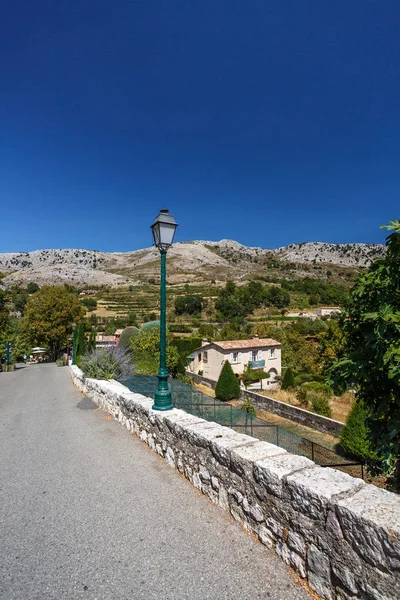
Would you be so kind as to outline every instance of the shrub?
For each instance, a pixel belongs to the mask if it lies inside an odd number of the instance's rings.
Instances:
[[[326,396],[314,394],[311,397],[311,402],[313,410],[316,413],[326,417],[331,417],[331,408],[329,404],[329,400]]]
[[[56,361],[56,365],[59,367],[66,366],[67,364],[66,358],[64,356],[59,358]]]
[[[240,386],[239,382],[234,373],[231,366],[228,361],[225,361],[220,374],[216,387],[215,392],[216,398],[223,400],[230,400],[239,397],[240,393]]]
[[[81,358],[81,367],[86,377],[97,379],[111,379],[128,377],[133,374],[133,368],[130,354],[126,349],[117,347],[109,347],[107,348],[98,348],[91,352],[84,354]]]
[[[301,386],[306,389],[307,391],[309,390],[314,391],[322,395],[330,397],[333,393],[333,392],[330,386],[325,383],[317,382],[318,381],[314,381],[310,382],[306,382]]]
[[[118,343],[118,347],[123,348],[129,348],[130,344],[130,340],[131,336],[135,334],[139,331],[137,327],[131,326],[130,327],[126,327],[121,333],[120,338]]]
[[[298,387],[296,391],[296,397],[298,401],[300,406],[303,408],[308,408],[309,406],[309,402],[307,392],[307,390],[302,387]]]
[[[358,399],[353,405],[341,434],[340,443],[344,451],[349,453],[358,458],[368,460],[373,460],[377,458],[375,453],[373,452],[371,443],[369,438],[370,432],[369,428],[367,424],[368,412],[362,399]]]
[[[286,390],[294,387],[294,376],[293,372],[291,368],[287,368],[284,375],[282,380],[281,389]]]

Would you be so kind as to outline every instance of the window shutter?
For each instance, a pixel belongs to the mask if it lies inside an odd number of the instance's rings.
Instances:
[[[242,354],[240,351],[238,354],[238,362],[241,363],[242,361]]]
[[[262,352],[260,349],[258,352],[258,360],[262,360]]]
[[[233,364],[233,353],[230,353],[230,363]]]
[[[253,357],[252,352],[253,351],[250,351],[249,354],[249,361],[252,361],[252,355]]]

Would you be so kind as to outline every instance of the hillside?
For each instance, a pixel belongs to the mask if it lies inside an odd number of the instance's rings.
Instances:
[[[374,258],[383,255],[385,246],[370,244],[332,244],[317,242],[309,242],[302,244],[292,244],[278,249],[267,249],[245,246],[233,240],[222,240],[218,242],[208,241],[198,241],[177,243],[170,250],[168,256],[168,281],[173,284],[214,281],[225,281],[229,278],[242,281],[257,275],[282,278],[304,277],[331,277],[344,280],[353,278],[358,270],[369,265]],[[72,249],[37,250],[32,252],[0,254],[0,272],[6,274],[2,281],[5,286],[22,285],[34,281],[41,285],[67,283],[78,286],[99,286],[116,287],[144,284],[159,277],[159,255],[155,247],[135,251],[106,253],[94,250]]]

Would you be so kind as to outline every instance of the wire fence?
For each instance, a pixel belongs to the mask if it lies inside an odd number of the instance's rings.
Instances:
[[[348,473],[353,476],[364,478],[364,463],[347,455],[335,451],[303,437],[297,435],[277,425],[262,419],[257,418],[241,409],[211,397],[175,379],[170,379],[169,382],[174,406],[201,418],[229,427],[234,430],[281,447],[291,453],[307,457],[322,467],[332,467]],[[158,384],[158,377],[148,376],[134,376],[122,381],[130,390],[148,397],[153,397]]]

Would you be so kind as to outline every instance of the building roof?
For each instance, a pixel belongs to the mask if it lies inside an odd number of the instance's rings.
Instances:
[[[318,308],[323,309],[340,309],[340,307],[338,306],[321,306]]]
[[[115,342],[115,336],[113,335],[103,335],[99,334],[101,335],[96,335],[96,342]]]
[[[124,329],[118,329],[116,330],[114,335],[117,336],[117,335],[121,335],[121,334],[123,330]]]
[[[239,340],[217,341],[212,343],[226,350],[233,349],[247,349],[264,347],[275,346],[281,346],[280,342],[277,341],[271,338],[252,338],[254,339],[243,340]]]

